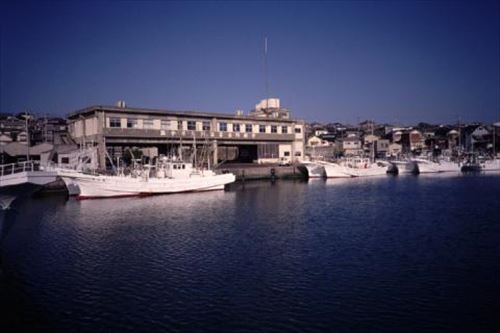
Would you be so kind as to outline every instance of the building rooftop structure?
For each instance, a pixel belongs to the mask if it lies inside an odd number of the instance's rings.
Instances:
[[[251,112],[248,116],[240,113],[234,114],[193,111],[147,108],[122,106],[98,105],[94,105],[73,112],[68,114],[68,119],[77,119],[78,117],[92,114],[96,111],[116,111],[122,113],[140,114],[149,115],[162,115],[185,116],[211,119],[215,118],[236,120],[240,119],[247,120],[255,120],[257,116],[259,120],[266,120],[266,117],[260,117],[256,114]],[[291,123],[297,121],[288,118],[279,118],[279,122],[289,122]],[[276,121],[276,118],[269,118],[269,121]]]

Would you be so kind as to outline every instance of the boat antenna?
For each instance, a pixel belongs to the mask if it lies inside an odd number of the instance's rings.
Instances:
[[[194,163],[194,167],[197,168],[196,151],[196,136],[193,130],[193,155]]]
[[[374,144],[375,146],[374,133],[374,121],[372,118],[371,123],[371,133],[372,137],[371,152],[371,163],[374,163],[375,157],[375,149]]]

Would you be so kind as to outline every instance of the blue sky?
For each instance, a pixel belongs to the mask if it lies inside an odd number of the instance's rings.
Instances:
[[[19,1],[1,3],[0,106],[2,112],[19,112],[28,109],[41,114],[64,115],[77,109],[96,104],[112,104],[123,99],[131,106],[232,113],[237,109],[248,111],[265,95],[263,41],[266,35],[269,39],[269,69],[270,95],[281,99],[282,105],[290,109],[293,117],[307,120],[352,122],[369,118],[379,122],[454,122],[457,118],[490,122],[500,118],[500,5],[495,1],[418,1],[227,2],[67,1]]]

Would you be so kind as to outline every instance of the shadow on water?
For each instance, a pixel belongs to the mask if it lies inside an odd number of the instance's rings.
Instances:
[[[13,269],[9,260],[5,258],[4,251],[5,244],[8,240],[13,229],[15,229],[17,224],[29,222],[24,219],[23,211],[31,209],[33,198],[22,198],[14,201],[8,209],[0,210],[0,330],[3,332],[45,332],[52,331],[52,327],[44,316],[44,312],[42,306],[34,304],[25,287],[26,280]],[[61,198],[57,198],[58,203],[62,203]],[[51,203],[55,200],[51,199]]]

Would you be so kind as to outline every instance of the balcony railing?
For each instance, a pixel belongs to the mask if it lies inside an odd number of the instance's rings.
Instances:
[[[14,174],[18,173],[31,171],[31,172],[40,170],[40,166],[38,161],[24,161],[26,162],[21,162],[8,164],[0,165],[0,176]]]
[[[287,133],[267,133],[233,132],[206,131],[184,130],[167,130],[147,129],[125,128],[106,128],[104,134],[108,136],[126,138],[150,138],[154,139],[165,138],[173,139],[177,138],[190,139],[195,138],[198,140],[202,140],[206,139],[213,140],[227,139],[247,141],[252,140],[287,141],[291,141],[295,140],[295,135]]]

